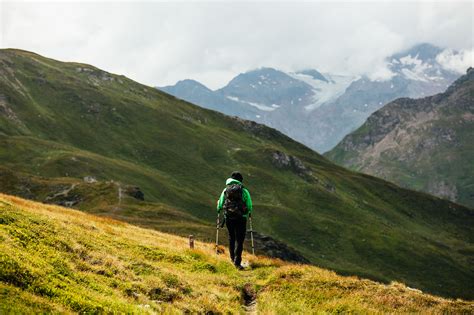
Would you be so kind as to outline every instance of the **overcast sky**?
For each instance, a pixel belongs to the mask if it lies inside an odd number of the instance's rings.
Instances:
[[[25,49],[59,60],[89,63],[108,71],[125,75],[142,83],[154,86],[168,85],[185,78],[195,79],[212,88],[222,87],[236,74],[258,67],[268,66],[290,71],[311,68],[334,73],[367,74],[373,77],[383,76],[385,72],[384,57],[420,42],[428,42],[442,47],[465,51],[457,60],[447,60],[460,69],[473,63],[473,1],[415,2],[278,2],[148,2],[100,2],[88,1],[82,4],[71,2],[11,2],[0,0],[0,47]]]

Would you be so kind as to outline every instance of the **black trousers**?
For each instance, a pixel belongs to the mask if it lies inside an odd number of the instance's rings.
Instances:
[[[236,266],[240,266],[242,258],[243,244],[245,239],[246,233],[246,225],[247,219],[243,217],[238,219],[226,219],[226,224],[229,234],[229,249],[230,257]]]

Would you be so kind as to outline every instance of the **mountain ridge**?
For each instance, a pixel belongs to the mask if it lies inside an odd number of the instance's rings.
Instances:
[[[432,96],[416,100],[408,98],[400,98],[386,105],[371,115],[360,129],[349,135],[331,151],[326,156],[339,163],[356,170],[362,171],[394,181],[406,187],[421,190],[474,207],[472,185],[468,178],[474,176],[468,155],[473,152],[469,143],[472,136],[474,110],[472,106],[472,94],[474,78],[474,70],[470,67],[466,73],[453,83],[445,92]]]

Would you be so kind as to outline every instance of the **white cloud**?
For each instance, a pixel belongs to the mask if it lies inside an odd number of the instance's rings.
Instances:
[[[435,58],[445,69],[453,71],[460,73],[464,73],[470,67],[474,66],[474,49],[468,50],[463,50],[457,53],[456,53],[451,49],[446,49]]]
[[[206,2],[102,2],[36,2],[0,2],[0,47],[14,47],[33,51],[56,59],[89,63],[109,71],[126,75],[138,81],[151,85],[173,84],[180,79],[191,78],[202,82],[212,88],[220,87],[238,73],[262,66],[269,66],[291,71],[307,68],[316,68],[322,71],[357,75],[366,74],[372,78],[385,79],[391,75],[386,66],[386,56],[420,42],[427,42],[455,49],[472,49],[472,2],[435,3],[427,2],[334,2],[299,3],[265,2]]]

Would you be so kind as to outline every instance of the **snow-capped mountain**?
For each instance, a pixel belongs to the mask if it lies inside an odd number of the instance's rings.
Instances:
[[[350,84],[345,90],[343,94],[331,101],[326,103],[312,111],[308,117],[309,123],[313,131],[312,137],[305,140],[307,145],[321,152],[328,151],[343,139],[343,137],[361,126],[370,115],[387,103],[401,97],[419,98],[443,92],[460,74],[445,69],[435,58],[444,50],[428,44],[420,44],[406,51],[398,53],[387,58],[388,67],[391,72],[391,78],[387,80],[372,80],[366,76],[362,76]]]
[[[307,103],[313,94],[313,90],[310,85],[300,80],[298,80],[281,71],[270,68],[262,68],[240,74],[229,82],[227,86],[217,91],[229,99],[248,104],[266,112],[271,112],[277,109],[293,106],[300,106]]]
[[[444,49],[428,44],[421,44],[387,58],[387,67],[390,72],[389,77],[384,79],[371,79],[367,76],[356,76],[322,73],[315,69],[308,69],[292,73],[288,73],[272,68],[261,68],[240,74],[233,79],[223,88],[213,91],[198,82],[190,80],[179,81],[176,85],[160,88],[164,91],[183,99],[201,106],[269,125],[320,152],[324,152],[332,148],[348,134],[364,123],[368,116],[388,102],[400,97],[416,98],[435,94],[443,91],[460,75],[454,71],[445,69],[439,61],[439,57]]]

